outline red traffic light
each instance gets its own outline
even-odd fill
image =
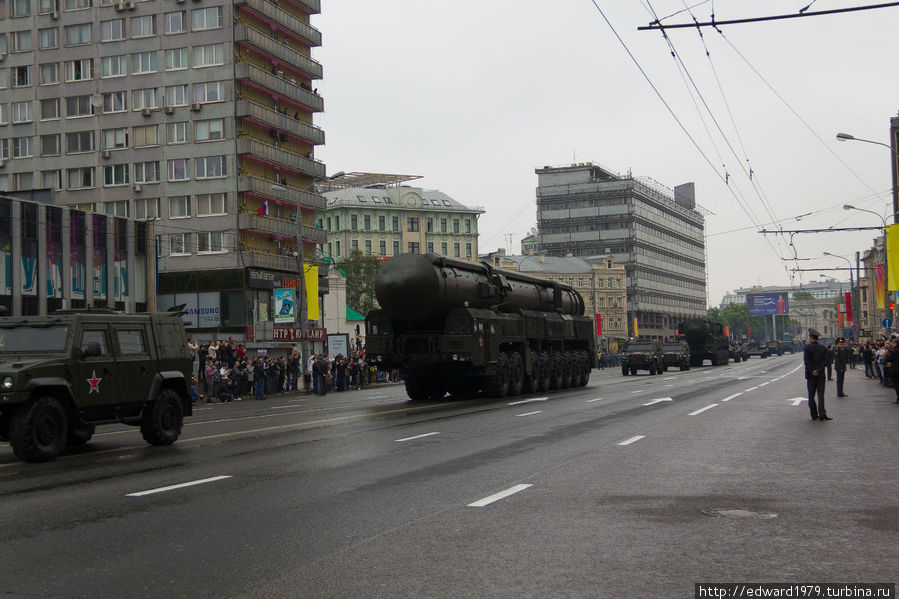
[[[895,308],[895,303],[889,303],[888,305],[888,309],[890,310],[894,310]]]

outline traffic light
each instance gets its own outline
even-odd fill
[[[891,312],[892,311],[895,309],[895,303],[890,303],[888,304],[888,308]]]

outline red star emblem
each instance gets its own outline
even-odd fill
[[[97,377],[95,371],[92,371],[92,377],[86,380],[90,385],[89,394],[95,391],[99,394],[100,392],[99,388],[99,384],[102,379]]]

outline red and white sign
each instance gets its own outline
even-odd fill
[[[303,340],[314,341],[325,341],[327,337],[327,328],[314,328],[304,329],[289,327],[276,327],[273,327],[273,340],[278,341],[299,341]]]

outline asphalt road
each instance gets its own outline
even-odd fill
[[[896,437],[899,409],[892,392],[854,370],[847,372],[846,398],[837,399],[832,382],[827,389],[829,423],[809,420],[800,355],[654,375],[621,376],[620,370],[595,371],[588,387],[541,395],[482,401],[407,402],[402,386],[384,386],[322,397],[286,395],[263,401],[200,405],[176,445],[163,448],[145,447],[136,428],[102,427],[88,446],[47,464],[19,464],[7,446],[0,449],[0,597],[692,597],[696,582],[895,582],[899,577]]]

